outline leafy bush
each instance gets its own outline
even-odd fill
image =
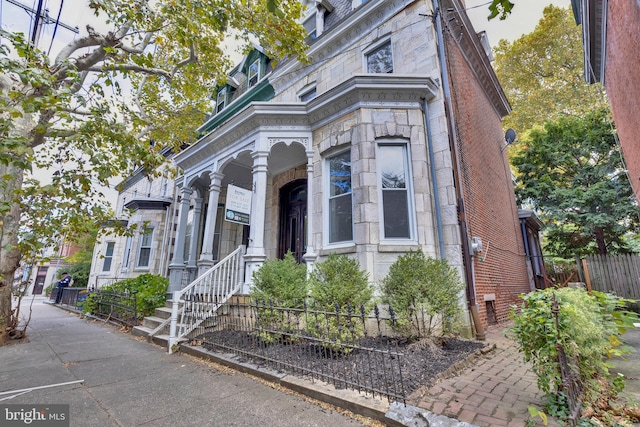
[[[273,300],[285,307],[296,308],[301,307],[302,303],[307,295],[307,280],[306,278],[307,270],[305,265],[297,263],[291,252],[287,252],[284,259],[271,259],[266,261],[261,268],[253,273],[253,280],[254,284],[250,293],[251,297],[255,300],[269,301]]]
[[[368,283],[368,274],[361,269],[357,261],[345,255],[330,254],[327,259],[316,264],[309,281],[310,295],[318,308],[325,309],[332,309],[336,304],[341,307],[351,306],[356,307],[369,304],[373,295],[372,290]]]
[[[632,313],[621,310],[625,303],[624,299],[598,292],[589,293],[582,289],[560,288],[533,292],[523,296],[524,302],[520,308],[514,307],[511,313],[515,325],[508,331],[518,344],[526,360],[532,363],[534,371],[538,377],[538,388],[547,394],[552,407],[566,405],[566,399],[563,392],[557,345],[562,346],[572,369],[579,376],[584,392],[583,399],[587,402],[595,402],[601,393],[621,388],[619,383],[613,386],[606,358],[627,353],[619,338],[626,328],[637,316]],[[554,294],[558,304],[558,321],[557,325],[552,311]]]
[[[331,254],[325,261],[317,263],[310,277],[310,296],[313,302],[314,310],[321,311],[306,325],[309,334],[326,341],[325,348],[346,353],[350,352],[340,344],[348,344],[356,342],[365,335],[364,325],[355,317],[362,306],[367,310],[372,298],[373,293],[368,281],[368,274],[361,269],[357,261],[344,255]]]
[[[464,288],[456,270],[448,265],[446,260],[438,260],[428,257],[420,250],[409,252],[401,256],[391,266],[387,275],[382,281],[382,300],[394,309],[398,320],[393,326],[396,331],[409,338],[430,336],[439,330],[442,334],[458,332],[462,313],[459,294]]]
[[[298,264],[292,254],[288,252],[283,259],[269,259],[253,275],[254,286],[250,292],[250,296],[258,305],[256,316],[256,325],[260,331],[259,336],[264,342],[270,343],[282,338],[283,335],[271,331],[289,331],[297,327],[299,319],[295,316],[283,316],[281,311],[276,307],[295,308],[301,308],[307,295],[306,265]]]
[[[100,288],[101,291],[123,293],[127,292],[130,293],[135,290],[137,291],[136,298],[136,306],[139,315],[145,316],[152,315],[155,309],[164,305],[166,300],[166,294],[169,282],[168,278],[151,274],[144,274],[137,277],[123,280]],[[88,312],[93,312],[96,308],[96,302],[91,293],[87,298],[83,311]]]

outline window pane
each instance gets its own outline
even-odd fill
[[[220,90],[217,95],[216,101],[217,103],[216,108],[216,112],[219,112],[224,109],[225,105],[226,97],[226,87],[221,89]]]
[[[346,152],[329,159],[330,169],[330,191],[329,193],[330,197],[348,193],[351,193],[351,166],[350,153]]]
[[[367,71],[370,73],[393,73],[393,61],[390,41],[389,41],[368,54],[367,55]]]
[[[150,254],[151,249],[149,248],[141,248],[140,253],[139,259],[138,266],[143,267],[147,267],[149,266]]]
[[[145,228],[144,233],[141,239],[139,255],[138,260],[138,267],[147,267],[149,266],[151,247],[152,244],[153,228]]]
[[[384,233],[386,238],[410,238],[410,227],[407,194],[407,190],[383,190]]]
[[[306,30],[308,35],[312,40],[316,39],[316,16],[314,13],[312,16],[303,23],[303,26]]]
[[[112,256],[114,251],[114,247],[115,243],[113,242],[108,242],[107,245],[105,256]]]
[[[105,252],[105,254],[102,271],[110,271],[113,255],[115,243],[113,242],[107,242],[107,246]]]
[[[330,215],[330,219],[329,242],[332,243],[344,241],[349,241],[353,239],[352,222],[352,209],[351,194],[346,194],[341,196],[330,199],[329,203]]]
[[[379,159],[378,164],[380,165],[382,184],[382,189],[395,188],[406,188],[406,182],[404,146],[390,145],[389,146],[381,145],[379,148]]]
[[[256,61],[252,63],[249,67],[248,73],[249,87],[250,87],[256,84],[259,78],[259,63],[257,59]]]

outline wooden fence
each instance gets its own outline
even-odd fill
[[[636,300],[640,300],[640,256],[636,255],[626,254],[624,255],[594,255],[586,257],[582,262],[582,266],[584,271],[584,280],[589,288],[604,292],[609,292],[621,297]],[[636,302],[636,311],[639,306]]]

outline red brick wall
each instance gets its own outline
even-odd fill
[[[495,294],[495,302],[498,321],[506,320],[511,306],[518,302],[517,295],[529,292],[529,286],[522,238],[511,176],[506,154],[500,151],[505,143],[504,133],[499,117],[454,41],[448,38],[446,43],[453,104],[461,161],[461,167],[464,178],[464,197],[470,236],[482,238],[484,251],[474,260],[477,301],[482,319],[486,323],[486,316],[484,294]]]
[[[605,71],[605,84],[621,144],[636,198],[640,201],[640,145],[638,141],[640,134],[640,3],[636,0],[626,1],[608,1]]]

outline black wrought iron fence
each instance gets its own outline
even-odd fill
[[[136,299],[137,290],[122,293],[109,291],[93,290],[91,293],[91,314],[97,317],[113,321],[130,326],[136,326],[138,323],[137,298]]]
[[[337,388],[347,388],[405,403],[406,397],[402,366],[403,354],[397,349],[398,341],[389,325],[395,322],[394,312],[388,307],[335,307],[331,310],[322,309],[303,303],[295,307],[283,307],[274,302],[256,301],[241,297],[234,297],[208,326],[209,331],[196,338],[207,348],[214,351],[234,354],[253,363],[313,380],[320,380],[332,384]]]
[[[556,348],[558,356],[558,363],[562,381],[561,387],[560,391],[565,394],[569,411],[569,422],[575,426],[579,417],[582,404],[582,387],[580,371],[576,360],[569,360],[566,354],[564,347],[560,342],[559,319],[558,320],[559,306],[554,293],[553,298],[552,311],[554,316],[558,341],[556,344]]]

